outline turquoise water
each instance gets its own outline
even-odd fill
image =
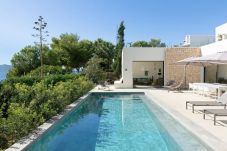
[[[198,150],[199,151],[208,150],[204,145],[178,123],[170,116],[155,104],[148,100],[144,94],[115,94],[93,94],[86,99],[79,107],[74,109],[61,120],[40,137],[36,142],[29,146],[26,150],[33,151],[74,151],[72,150],[79,151],[179,151],[183,150],[194,151]]]

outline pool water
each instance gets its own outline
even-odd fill
[[[81,151],[179,151],[183,150],[192,151],[201,151],[210,150],[203,143],[196,138],[182,126],[163,110],[150,100],[143,94],[121,93],[92,93],[86,100],[64,117],[25,150],[34,151]]]

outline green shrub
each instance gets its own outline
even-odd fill
[[[70,68],[63,68],[60,66],[54,66],[48,65],[44,65],[43,68],[43,75],[59,74],[68,74],[72,73],[72,69]],[[33,70],[29,73],[26,75],[33,76],[40,76],[41,71],[41,67],[39,67]]]
[[[94,86],[92,82],[88,80],[83,76],[70,74],[64,75],[50,75],[43,78],[31,77],[26,76],[14,78],[11,82],[7,80],[0,84],[1,95],[0,104],[1,105],[0,116],[0,132],[2,140],[0,140],[0,150],[5,148],[4,144],[8,141],[7,146],[24,136],[31,132],[36,127],[58,113],[62,112],[67,105],[73,102],[81,96],[88,92]],[[31,81],[35,78],[35,82]]]
[[[0,118],[0,132],[1,136],[0,136],[2,139],[0,143],[1,145],[0,148],[4,149],[5,148],[6,148],[9,142],[12,143],[16,141],[18,139],[26,135],[33,130],[36,125],[34,125],[35,121],[33,120],[35,116],[35,114],[32,114],[31,110],[28,108],[22,107],[18,104],[14,103],[11,103],[8,112],[8,117],[6,118]],[[2,145],[1,143],[5,142]]]
[[[84,73],[86,77],[87,78],[95,83],[99,83],[105,81],[106,77],[105,71],[101,68],[101,64],[103,61],[103,59],[101,58],[97,58],[99,57],[95,56],[93,57],[88,61],[85,70],[84,68]]]
[[[28,75],[19,77],[15,77],[6,79],[3,83],[7,83],[12,84],[18,83],[25,84],[31,86],[35,83],[37,83],[41,81],[42,80],[44,80],[46,85],[50,84],[54,84],[61,81],[66,81],[70,79],[75,79],[79,77],[81,75],[70,74],[61,75],[63,74],[57,74],[55,75],[50,75],[42,77],[38,76],[30,76]]]

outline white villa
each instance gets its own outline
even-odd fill
[[[195,57],[204,56],[218,52],[227,51],[227,23],[220,26],[216,27],[215,36],[197,36],[187,35],[182,46],[178,47],[165,48],[141,47],[136,47],[124,48],[122,51],[122,78],[114,83],[115,88],[133,88],[136,84],[150,85],[154,85],[159,86],[164,85],[169,80],[182,81],[183,76],[184,68],[183,66],[175,65],[174,62],[190,57]],[[223,79],[227,79],[227,65],[213,65],[205,68],[197,66],[188,66],[186,72],[186,86],[191,82],[217,82],[217,79],[221,78]]]

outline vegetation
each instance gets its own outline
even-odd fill
[[[63,111],[65,107],[87,92],[96,84],[107,80],[112,81],[121,76],[121,66],[122,50],[125,44],[124,39],[124,32],[125,28],[123,20],[120,24],[117,35],[117,42],[116,46],[110,42],[104,40],[100,38],[94,41],[84,40],[80,40],[79,36],[75,34],[62,34],[58,37],[53,37],[50,47],[43,45],[42,54],[43,65],[41,77],[40,48],[36,46],[26,46],[20,51],[14,55],[11,61],[12,63],[12,67],[5,80],[0,82],[0,150],[6,148],[17,140],[31,132],[41,124],[55,115]],[[166,45],[159,40],[154,39],[149,42],[140,41],[133,43],[133,46],[148,46],[153,47]],[[78,70],[77,74],[72,73],[73,70]]]
[[[0,110],[0,116],[1,114],[0,123],[0,148],[4,149],[9,145],[14,142],[18,139],[26,135],[33,130],[39,125],[58,113],[62,112],[65,107],[87,92],[93,87],[93,83],[84,77],[80,75],[67,74],[65,75],[53,75],[42,77],[44,78],[27,76],[21,77],[16,77],[12,79],[9,79],[1,83],[0,92]]]
[[[114,71],[117,77],[120,77],[121,75],[121,71],[122,55],[122,50],[125,44],[124,41],[124,32],[125,28],[123,20],[120,24],[118,31],[117,38],[117,42],[115,50],[115,54],[113,66]]]
[[[88,61],[87,66],[84,71],[85,75],[85,77],[91,80],[95,83],[98,83],[103,82],[106,77],[104,70],[101,68],[101,64],[104,62],[103,59],[99,58],[95,56],[95,57],[92,58]]]
[[[161,42],[161,40],[159,39],[151,39],[151,40],[147,42],[148,41],[137,41],[133,42],[131,46],[134,47],[166,47],[166,44]]]

